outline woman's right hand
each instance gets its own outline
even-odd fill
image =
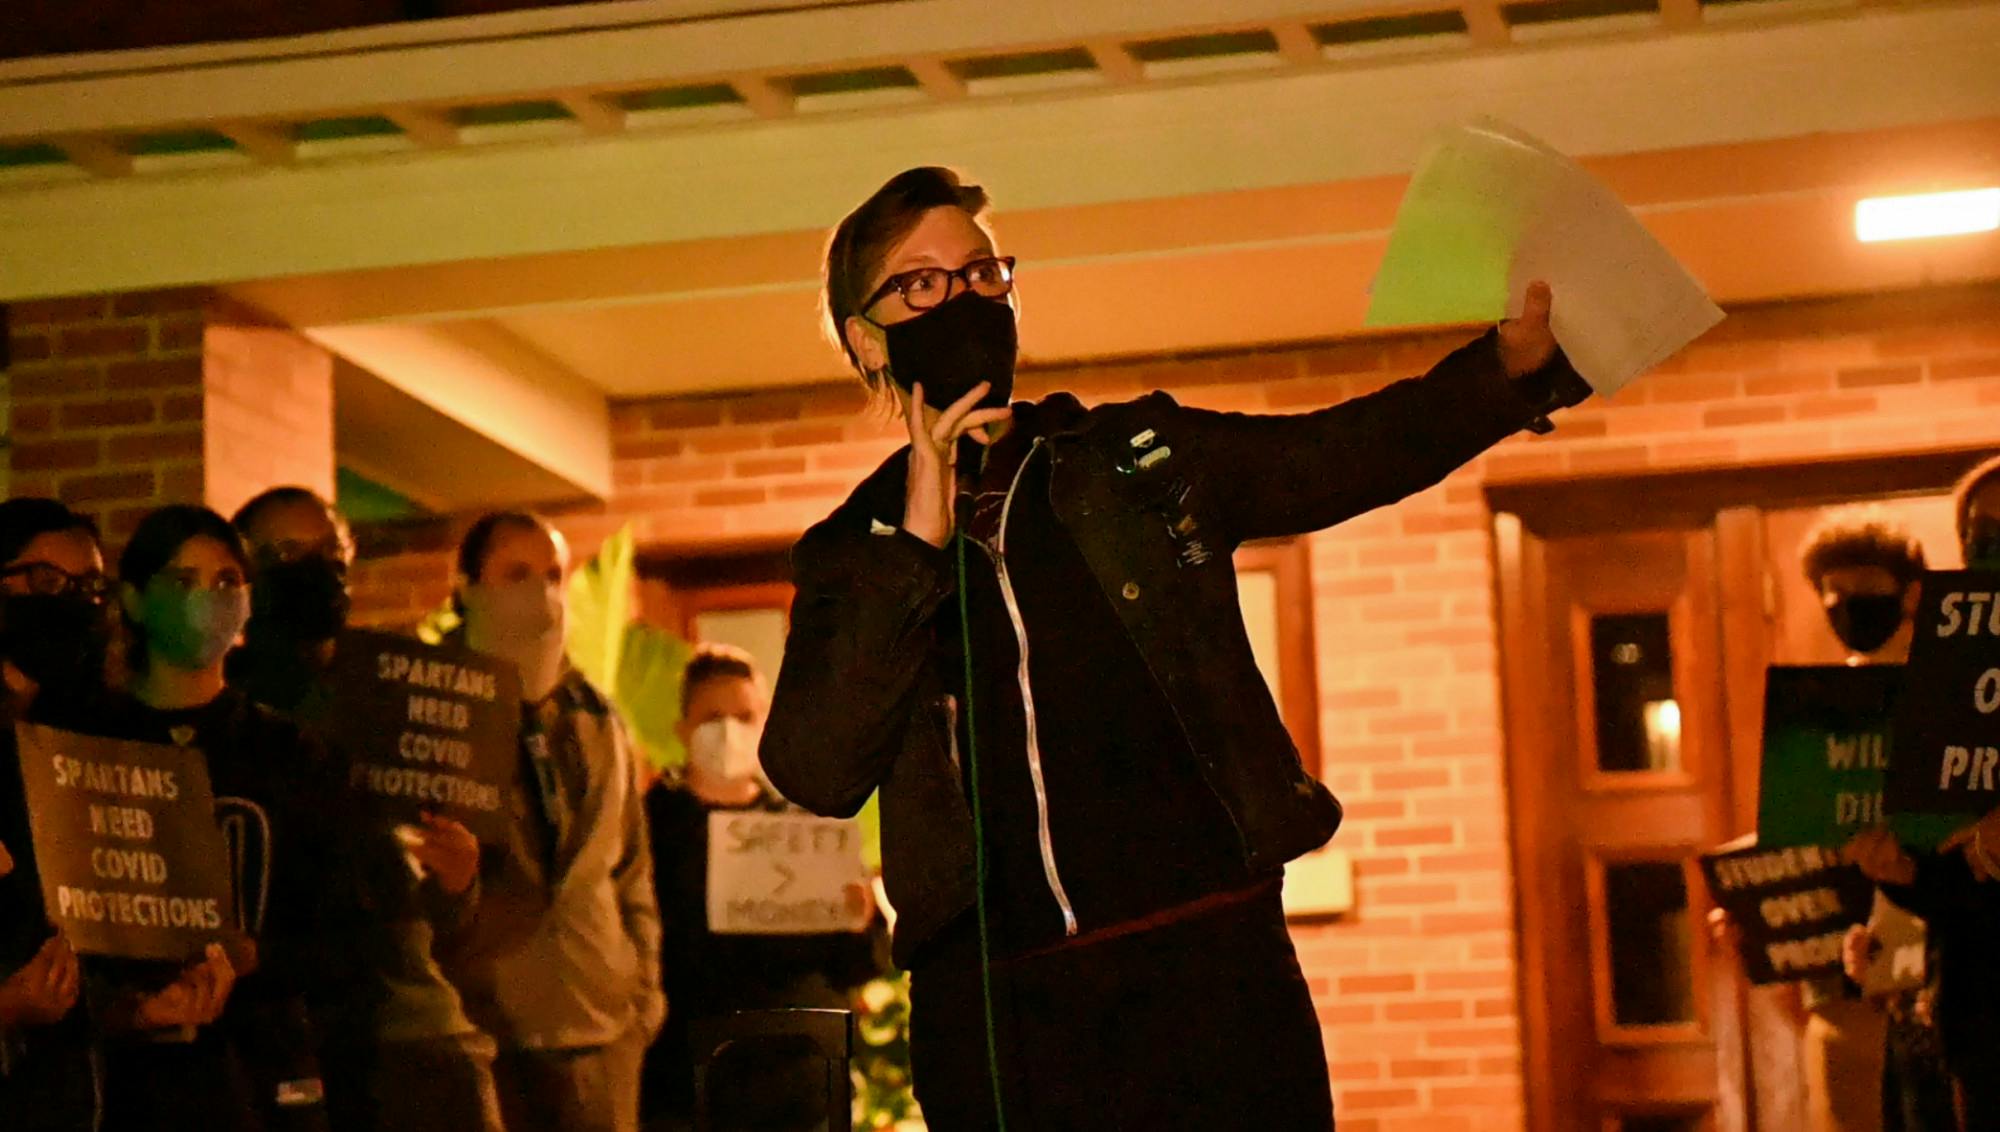
[[[903,528],[937,548],[944,548],[953,530],[957,488],[955,464],[959,437],[970,435],[985,443],[985,427],[1011,418],[1010,408],[973,410],[990,389],[990,383],[977,384],[931,422],[928,418],[922,383],[913,385],[905,411],[910,444]]]
[[[77,956],[64,937],[59,934],[48,938],[28,962],[0,983],[0,1027],[43,1026],[60,1021],[75,1005],[82,982]]]
[[[236,978],[235,968],[221,944],[213,943],[207,947],[203,961],[187,967],[175,982],[159,991],[139,996],[132,1009],[131,1022],[133,1028],[143,1030],[202,1026],[213,1022],[221,1015]]]

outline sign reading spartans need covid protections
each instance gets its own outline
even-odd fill
[[[227,857],[203,754],[196,749],[87,736],[33,724],[17,724],[15,729],[40,880],[48,916],[80,953],[181,962],[194,956],[236,922]]]
[[[1763,751],[1757,832],[1759,845],[1765,849],[1808,845],[1841,846],[1862,830],[1882,823],[1884,778],[1890,759],[1890,722],[1904,673],[1899,665],[1773,667],[1767,670],[1764,703]]]
[[[1885,799],[1891,826],[1905,843],[1921,848],[1935,847],[1951,831],[2000,806],[2000,573],[1981,571],[1947,571],[1925,574],[1921,584],[1919,609],[1906,680],[1895,721],[1897,749],[1887,776]]]
[[[413,820],[424,810],[459,821],[484,843],[504,840],[512,820],[514,794],[520,787],[521,698],[518,677],[510,664],[468,650],[444,648],[394,634],[356,630],[341,636],[333,684],[339,711],[329,726],[334,745],[347,761],[350,785],[379,801],[389,813]]]

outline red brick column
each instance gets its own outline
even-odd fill
[[[96,517],[114,545],[130,533],[145,514],[166,502],[203,502],[228,510],[271,483],[298,482],[330,492],[333,476],[330,355],[290,331],[261,326],[206,291],[191,289],[39,300],[14,304],[7,309],[11,366],[6,372],[10,415],[7,494],[54,496]]]

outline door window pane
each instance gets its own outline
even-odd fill
[[[1680,769],[1681,710],[1675,695],[1668,615],[1662,613],[1595,615],[1590,625],[1592,685],[1596,717],[1596,746],[1599,769],[1608,772],[1669,771]]]
[[[775,681],[783,656],[787,625],[786,610],[782,608],[710,609],[693,617],[692,627],[698,643],[714,643],[731,645],[742,649],[750,655],[768,682]]]
[[[1282,704],[1280,669],[1280,634],[1277,581],[1276,572],[1269,570],[1241,570],[1237,576],[1239,603],[1255,661],[1275,700]]]
[[[1638,863],[1607,863],[1604,868],[1607,929],[1614,1019],[1618,1025],[1645,1026],[1688,1022],[1695,1020],[1688,901],[1684,870],[1680,863],[1646,862]],[[1626,1117],[1628,1129],[1632,1120],[1669,1118]]]

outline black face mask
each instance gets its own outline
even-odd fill
[[[1965,565],[1971,569],[2000,570],[2000,518],[1983,516],[1972,519],[1967,526],[1962,547]]]
[[[260,568],[252,586],[253,616],[247,628],[251,636],[272,640],[308,643],[331,639],[343,629],[351,606],[344,567],[330,558],[316,556]]]
[[[924,387],[926,405],[941,410],[954,403],[980,382],[991,382],[991,391],[978,403],[980,408],[1003,408],[1010,404],[1018,346],[1015,312],[1009,303],[969,292],[916,317],[884,328],[891,380],[906,392],[920,382]]]
[[[1847,648],[1858,654],[1870,654],[1882,648],[1901,629],[1904,619],[1903,597],[1899,595],[1851,594],[1839,596],[1825,609],[1834,633]]]
[[[0,610],[0,652],[45,693],[64,694],[102,687],[111,626],[103,606],[73,595],[16,594],[7,596]]]

